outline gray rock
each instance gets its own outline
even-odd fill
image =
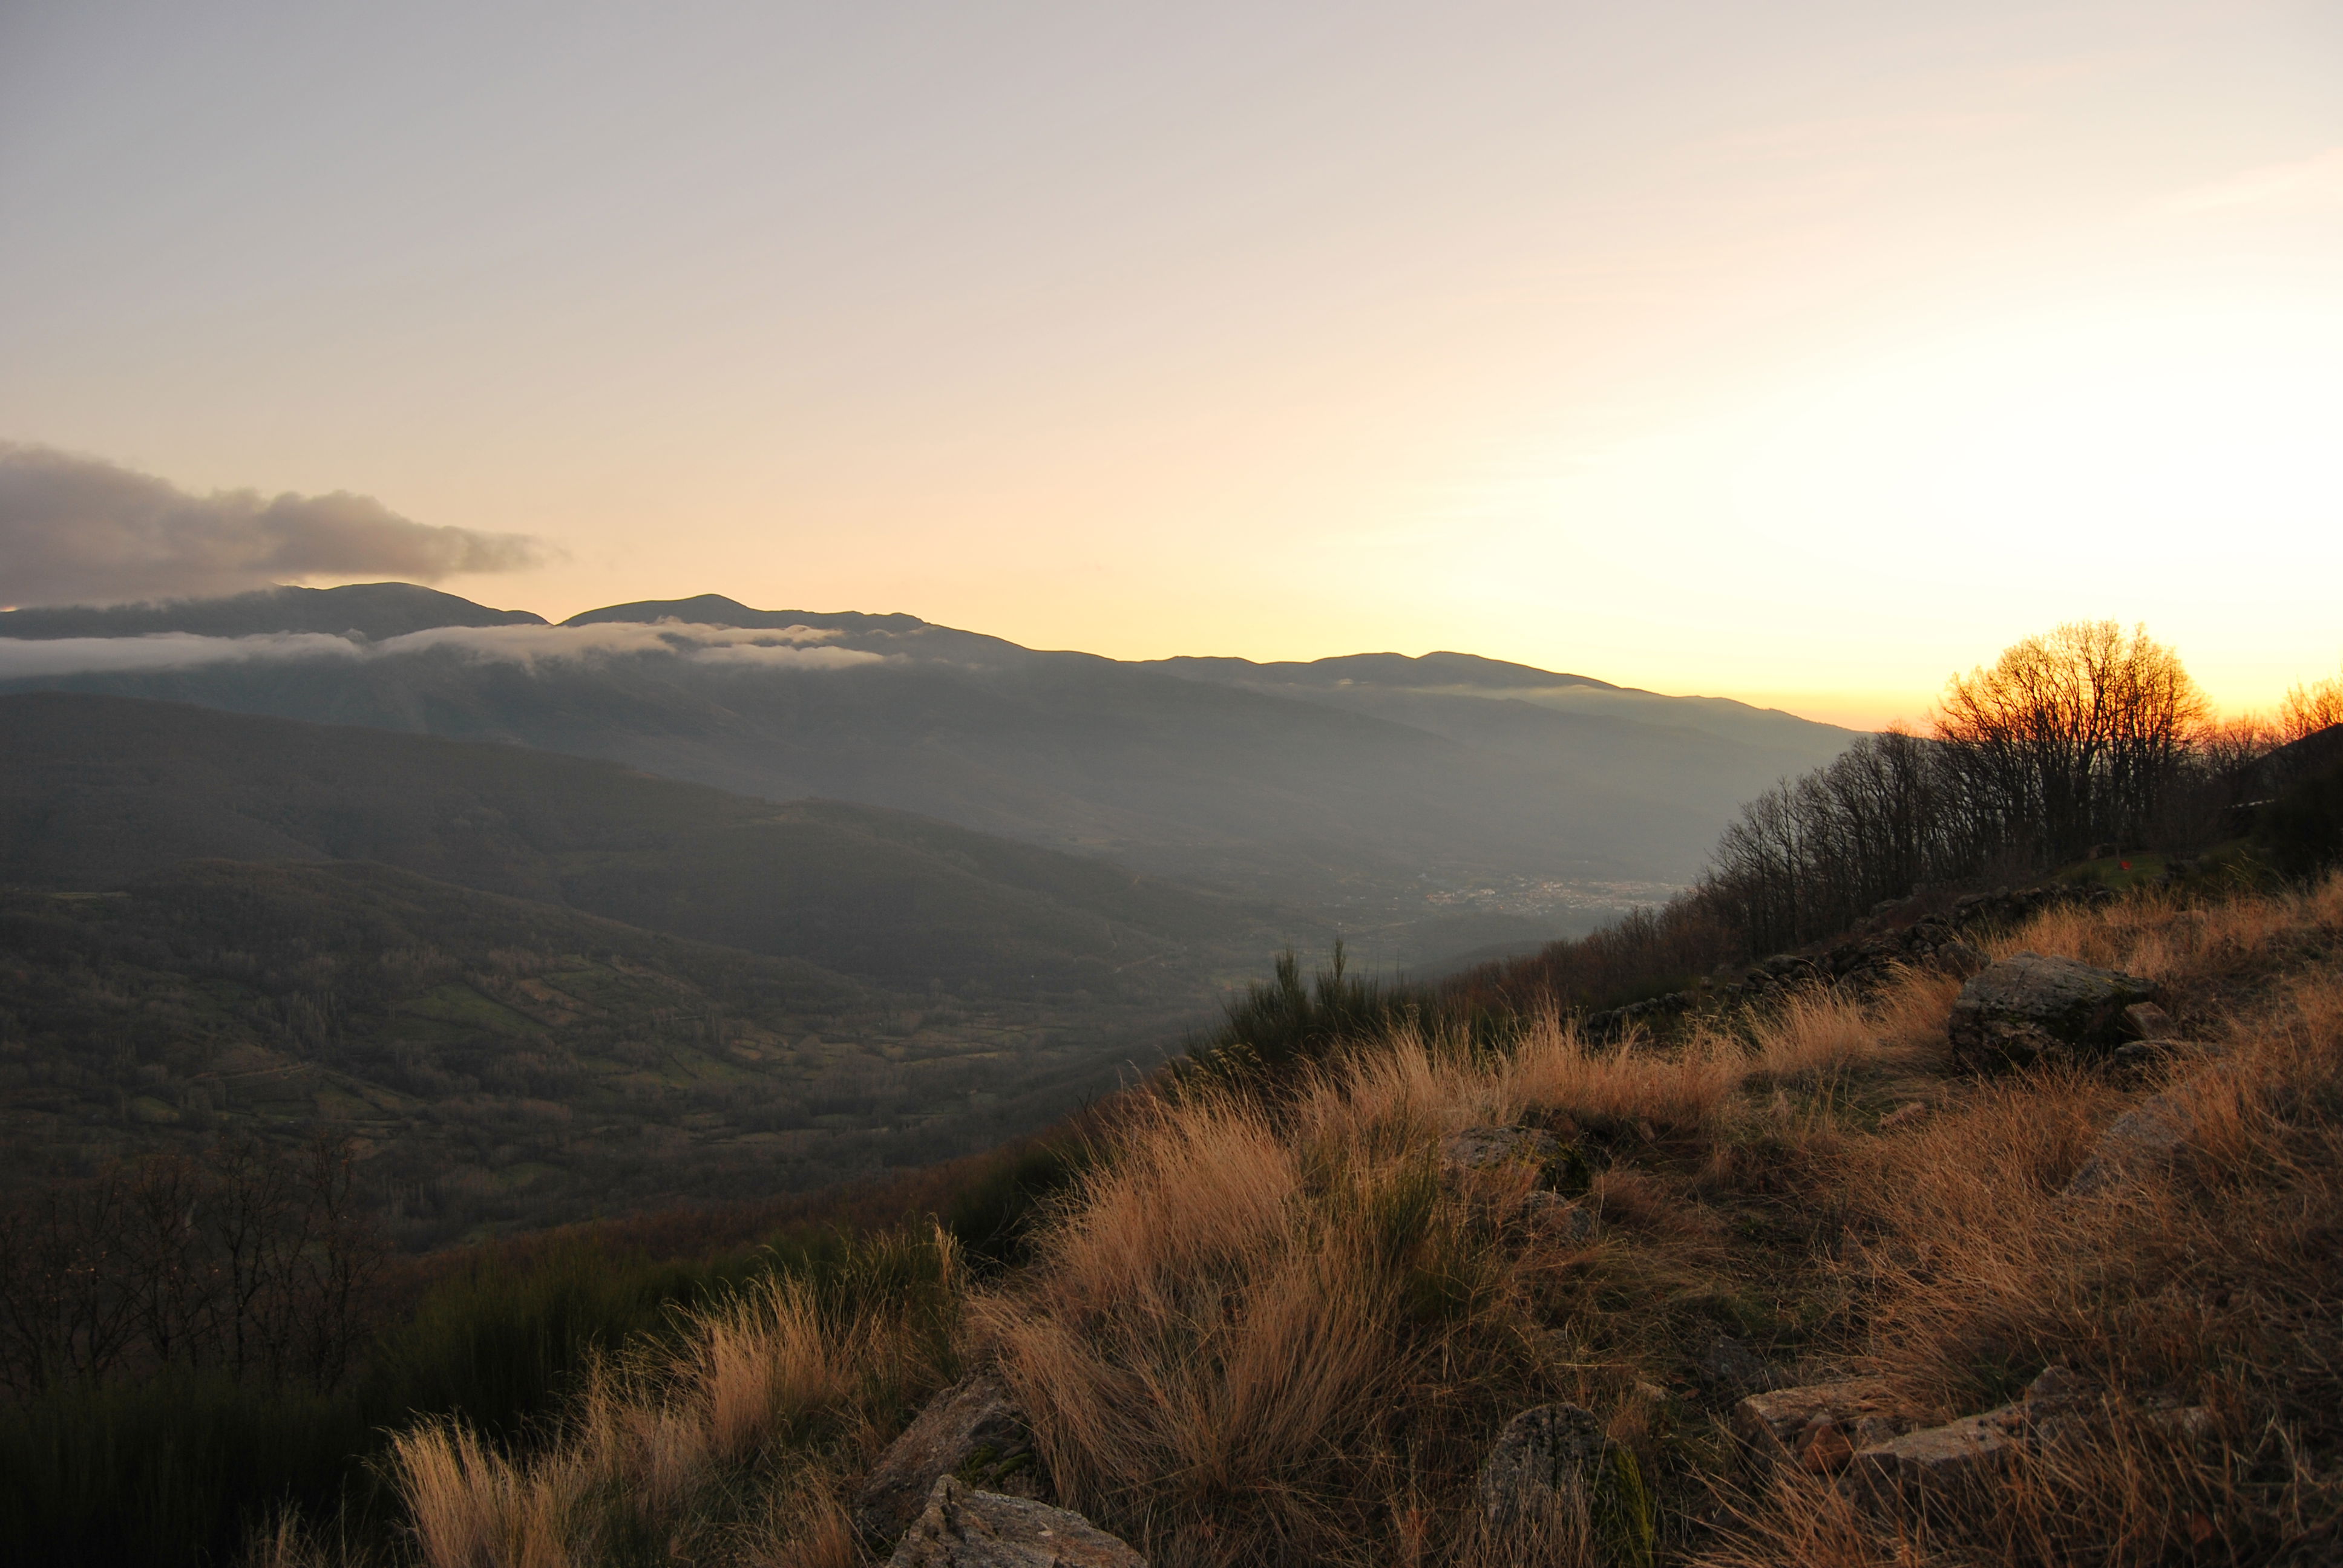
[[[1595,1216],[1588,1205],[1568,1200],[1555,1192],[1538,1191],[1527,1194],[1521,1208],[1522,1218],[1534,1230],[1550,1241],[1564,1246],[1578,1246],[1593,1241],[1597,1230]]]
[[[2158,1165],[2168,1164],[2195,1130],[2195,1118],[2183,1101],[2172,1091],[2152,1096],[2114,1121],[2060,1195],[2066,1198],[2087,1197],[2124,1186],[2140,1172]]]
[[[1895,1416],[1898,1407],[1884,1381],[1863,1378],[1797,1386],[1753,1394],[1737,1402],[1731,1419],[1732,1429],[1743,1439],[1763,1449],[1770,1447],[1786,1450],[1792,1440],[1818,1419],[1846,1424],[1872,1415]]]
[[[898,1537],[927,1503],[940,1478],[953,1476],[988,1492],[1028,1498],[1049,1496],[1048,1481],[1031,1444],[1029,1425],[1004,1386],[989,1373],[975,1373],[934,1397],[880,1460],[858,1493],[852,1515],[856,1529],[868,1539],[883,1542]]]
[[[2019,1404],[2027,1425],[2040,1430],[2094,1412],[2103,1405],[2104,1392],[2098,1383],[2061,1365],[2052,1365],[2038,1375],[2027,1388]]]
[[[2149,1041],[2177,1039],[2177,1028],[2168,1014],[2153,1001],[2133,1003],[2122,1010],[2122,1025],[2134,1040]]]
[[[1540,1129],[1517,1126],[1483,1126],[1462,1130],[1443,1139],[1440,1159],[1443,1169],[1453,1171],[1491,1169],[1516,1162],[1542,1167],[1562,1157],[1565,1145],[1554,1133]]]
[[[2019,1406],[2009,1406],[1991,1412],[1961,1418],[1944,1425],[1910,1432],[1857,1450],[1850,1456],[1840,1485],[1845,1493],[1872,1508],[1941,1504],[1974,1495],[1977,1489],[1996,1479],[2018,1452],[2019,1441],[2015,1432],[2023,1416]]]
[[[1874,1379],[1854,1379],[1827,1383],[1804,1385],[1749,1395],[1735,1404],[1729,1424],[1758,1460],[1774,1463],[1795,1463],[1824,1473],[1837,1470],[1860,1448],[1882,1442],[1910,1429],[1913,1423],[1883,1381]]]
[[[1965,940],[1954,939],[1937,946],[1928,957],[1932,967],[1966,980],[1990,968],[1992,960],[1986,951]]]
[[[1584,1525],[1589,1519],[1591,1490],[1617,1447],[1591,1412],[1572,1404],[1559,1403],[1525,1409],[1507,1424],[1486,1455],[1477,1483],[1483,1519],[1493,1533],[1510,1533],[1559,1517]]]
[[[1080,1515],[1029,1499],[972,1490],[949,1474],[937,1481],[922,1512],[900,1541],[890,1561],[891,1568],[1146,1568],[1145,1560],[1124,1542],[1099,1529]]]
[[[1986,1070],[2068,1052],[2110,1050],[2122,1042],[2124,1010],[2136,1003],[2153,1000],[2157,990],[2150,981],[2060,958],[2025,952],[1994,964],[1965,983],[1946,1023],[1956,1061],[1975,1070]]]

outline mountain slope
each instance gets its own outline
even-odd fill
[[[569,905],[651,929],[811,961],[884,984],[965,986],[1001,996],[1071,990],[1149,1000],[1208,994],[1210,976],[1242,971],[1276,940],[1259,911],[1153,881],[1113,867],[892,812],[836,802],[769,803],[548,752],[85,695],[35,693],[0,698],[0,879],[54,889],[102,890],[194,857],[377,861],[469,888]]]

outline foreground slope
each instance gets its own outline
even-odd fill
[[[1030,1263],[1004,1278],[972,1282],[945,1249],[906,1237],[818,1278],[788,1272],[699,1316],[683,1345],[582,1397],[558,1441],[538,1450],[484,1450],[460,1426],[425,1422],[397,1440],[393,1457],[417,1552],[431,1563],[464,1561],[490,1543],[547,1560],[618,1562],[628,1542],[699,1561],[867,1562],[849,1517],[873,1442],[960,1368],[988,1365],[1021,1414],[1040,1485],[1166,1565],[1285,1563],[1843,1564],[2332,1563],[2343,1514],[2343,878],[2299,891],[2134,896],[1977,935],[1994,954],[2059,953],[2157,980],[2187,1039],[2122,1058],[1976,1077],[1952,1068],[1945,1029],[1957,979],[1911,972],[1865,996],[1813,989],[1758,1011],[1715,1016],[1672,1041],[1596,1046],[1547,1017],[1494,1054],[1400,1032],[1264,1098],[1212,1092],[1130,1100],[1102,1130],[1101,1157],[1037,1235]],[[1479,1476],[1493,1440],[1517,1412],[1557,1402],[1593,1412],[1599,1464],[1520,1506],[1494,1506]],[[1824,1421],[1780,1451],[1756,1428],[1745,1447],[1722,1420],[1755,1392],[1827,1383],[1855,1435]],[[2011,1438],[1987,1452],[1956,1434],[1910,1445],[1930,1475],[1865,1492],[1851,1446],[1990,1411]],[[1533,1159],[1460,1164],[1454,1134],[1500,1126],[1552,1139]]]

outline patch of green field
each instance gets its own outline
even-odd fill
[[[405,1004],[403,1010],[418,1017],[488,1030],[507,1036],[520,1037],[542,1032],[539,1025],[464,983],[444,984]]]

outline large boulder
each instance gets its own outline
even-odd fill
[[[1097,1528],[1081,1515],[1029,1499],[974,1490],[948,1474],[937,1481],[922,1512],[898,1543],[890,1568],[1146,1568],[1145,1559],[1121,1540]]]
[[[1977,1071],[2061,1055],[2111,1050],[2126,1040],[2125,1010],[2137,1003],[2156,1000],[2157,988],[2151,981],[2066,959],[2027,952],[1997,962],[1966,981],[1954,1004],[1946,1027],[1956,1062]]]
[[[1029,1425],[1004,1385],[990,1374],[979,1372],[937,1394],[887,1451],[858,1493],[852,1516],[857,1530],[868,1539],[882,1543],[898,1537],[927,1504],[939,1480],[950,1475],[989,1493],[1037,1500],[1050,1495],[1047,1477],[1032,1447]]]

